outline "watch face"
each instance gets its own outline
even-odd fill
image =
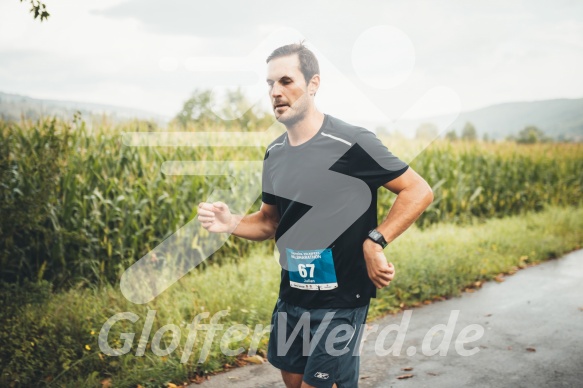
[[[378,231],[373,229],[369,233],[369,238],[370,238],[377,243],[384,247],[387,245],[386,241],[384,240],[384,236],[379,232]]]

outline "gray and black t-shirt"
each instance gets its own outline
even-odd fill
[[[405,173],[408,165],[393,155],[372,132],[346,123],[327,114],[318,133],[306,142],[298,146],[290,146],[286,132],[272,142],[265,153],[262,182],[262,202],[277,206],[280,218],[275,238],[280,255],[281,273],[280,298],[288,303],[306,308],[347,308],[367,305],[371,297],[376,297],[376,289],[367,274],[362,245],[369,231],[377,226],[377,188]]]

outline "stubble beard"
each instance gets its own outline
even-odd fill
[[[278,116],[276,116],[276,119],[287,127],[292,126],[303,119],[307,115],[308,109],[307,101],[302,100],[303,97],[295,101],[294,105],[289,105],[285,112]]]

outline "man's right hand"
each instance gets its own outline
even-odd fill
[[[231,233],[233,228],[232,222],[233,220],[233,216],[225,203],[221,202],[208,203],[206,202],[201,202],[198,206],[198,214],[197,218],[204,228],[210,232],[217,233]]]

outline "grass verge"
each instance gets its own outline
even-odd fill
[[[26,290],[3,285],[0,295],[1,302],[0,359],[2,371],[0,386],[98,386],[102,385],[156,387],[172,382],[179,384],[199,376],[242,363],[250,347],[258,347],[258,354],[264,354],[268,335],[262,331],[268,323],[277,294],[279,278],[278,263],[265,252],[258,252],[236,263],[212,264],[183,278],[167,291],[147,305],[134,305],[123,298],[118,287],[82,288],[54,294],[47,283],[29,284]],[[422,231],[412,228],[387,248],[386,253],[397,268],[397,276],[390,287],[381,291],[371,305],[369,319],[440,298],[455,296],[468,287],[473,287],[502,273],[511,273],[522,267],[551,258],[581,247],[583,240],[583,208],[565,208],[549,207],[544,212],[492,220],[465,227],[441,224]],[[107,341],[112,348],[128,347],[127,355],[107,356],[100,351],[98,337],[105,320],[121,312],[135,313],[138,319],[134,322],[126,319],[113,323]],[[229,312],[216,322],[225,325],[212,337],[209,329],[190,330],[189,325],[198,314],[201,324],[208,324],[216,312]],[[143,356],[135,356],[148,314],[156,311]],[[223,349],[239,349],[242,355],[225,356]],[[155,341],[154,333],[165,324],[167,331]],[[189,356],[188,336],[197,333]]]

